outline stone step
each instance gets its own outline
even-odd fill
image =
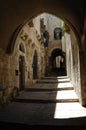
[[[41,80],[46,79],[44,80],[49,79],[57,80],[60,79],[69,79],[69,77],[67,76],[63,76],[55,77],[51,76],[49,77],[42,77]]]
[[[69,87],[57,88],[49,88],[45,87],[47,88],[43,88],[35,87],[37,88],[33,87],[31,88],[26,88],[25,91],[34,91],[32,92],[37,91],[56,91],[69,90],[74,90],[74,88],[73,87]]]
[[[60,83],[66,82],[70,82],[70,79],[69,78],[65,79],[57,79],[49,78],[45,78],[43,79],[37,80],[37,83],[58,83],[62,82]]]
[[[59,78],[55,77],[42,77],[41,80],[42,80],[46,79],[44,80],[49,79],[51,80],[52,79],[57,80]]]
[[[28,102],[28,103],[32,101],[32,103],[35,102],[37,103],[46,102],[44,103],[48,102],[46,103],[50,102],[48,103],[53,102],[51,103],[60,102],[74,102],[79,101],[79,100],[75,92],[73,91],[75,90],[65,90],[61,91],[25,91],[21,93],[20,94],[19,96],[15,97],[16,98],[12,101],[24,102]]]
[[[16,98],[11,101],[15,102],[28,103],[62,103],[75,102],[79,102],[79,100],[77,99],[72,98],[74,99],[45,99],[47,100],[39,99],[16,99]]]
[[[58,80],[45,79],[41,80],[38,80],[37,83],[43,83],[41,84],[45,83],[49,83],[47,84],[54,83],[58,83]]]

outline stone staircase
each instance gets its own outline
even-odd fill
[[[13,101],[4,109],[0,113],[0,119],[1,125],[8,126],[12,126],[13,124],[14,128],[17,123],[19,127],[22,127],[22,124],[28,127],[33,126],[37,126],[38,129],[40,125],[45,127],[54,129],[56,126],[56,130],[59,125],[61,129],[62,125],[64,129],[65,126],[76,126],[76,125],[80,126],[84,124],[85,126],[86,122],[86,108],[82,107],[79,102],[78,98],[71,83],[69,78],[65,76],[63,77],[56,77],[58,78],[52,77],[45,77],[41,79],[35,84],[31,86],[30,86],[24,91],[20,91],[19,95],[13,99]],[[83,118],[83,122],[82,120]]]
[[[26,89],[25,90],[24,92],[20,92],[19,96],[14,99],[13,101],[18,102],[37,103],[60,103],[64,102],[62,103],[69,102],[79,102],[78,98],[71,83],[70,84],[70,79],[68,77],[64,76],[65,77],[57,77],[59,78],[53,77],[45,77],[37,81],[37,83],[30,87]]]

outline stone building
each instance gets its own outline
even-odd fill
[[[61,69],[65,70],[65,74],[69,77],[79,98],[80,103],[84,106],[86,105],[86,79],[85,77],[86,73],[85,68],[86,70],[86,49],[85,45],[86,39],[86,10],[84,6],[83,1],[79,0],[74,2],[65,0],[66,4],[63,2],[57,1],[51,1],[51,2],[47,0],[46,2],[38,0],[32,0],[30,4],[29,1],[13,1],[9,0],[9,2],[5,0],[0,2],[0,14],[1,18],[0,25],[0,37],[1,35],[0,42],[0,98],[2,103],[2,96],[4,104],[10,100],[10,99],[18,94],[18,92],[28,88],[33,84],[37,82],[37,80],[45,76],[46,76],[46,70],[47,66],[52,70],[58,69],[57,70]],[[72,10],[71,3],[74,7]]]

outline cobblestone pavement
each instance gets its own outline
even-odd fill
[[[78,98],[68,77],[64,76],[62,77],[57,77],[59,78],[51,77],[47,77],[40,80],[35,84],[33,86],[29,86],[25,91],[21,91],[19,94],[19,96],[15,97],[15,99],[0,111],[0,126],[3,127],[11,127],[12,124],[13,126],[14,127],[27,127],[32,128],[36,126],[37,126],[37,128],[42,126],[42,128],[44,127],[52,128],[61,127],[61,128],[65,126],[85,126],[86,124],[86,108],[81,106],[79,102]]]

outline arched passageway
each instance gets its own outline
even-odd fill
[[[55,76],[62,76],[66,75],[71,79],[72,83],[76,86],[75,89],[77,92],[78,93],[80,88],[78,88],[76,87],[78,86],[80,87],[80,83],[78,77],[80,77],[79,62],[79,47],[77,38],[75,34],[75,32],[73,32],[71,24],[69,22],[69,25],[59,18],[51,14],[44,12],[44,13],[37,15],[33,19],[27,20],[21,25],[19,27],[15,32],[15,33],[9,47],[9,51],[8,53],[9,55],[10,53],[9,58],[11,54],[11,56],[13,59],[10,58],[10,63],[11,65],[11,60],[16,59],[16,56],[21,55],[23,55],[23,58],[20,58],[21,62],[19,64],[19,70],[21,74],[21,76],[15,77],[15,75],[12,75],[11,69],[9,75],[13,77],[11,78],[15,78],[15,82],[18,89],[23,90],[27,88],[41,78],[41,77],[52,75],[55,73]],[[48,46],[45,46],[45,36],[42,34],[46,34],[44,33],[47,32],[48,40]],[[74,57],[73,53],[76,53],[76,57]],[[14,68],[18,69],[17,66],[14,65]],[[22,45],[26,46],[25,47],[25,51],[24,48]],[[14,84],[12,84],[13,89],[14,88]],[[42,18],[43,22],[42,24],[41,20]],[[20,79],[18,82],[18,78]],[[70,54],[70,59],[69,57]],[[78,67],[77,65],[78,63]],[[46,73],[47,70],[47,74]],[[18,85],[19,83],[19,87]]]
[[[30,4],[28,1],[21,1],[21,5],[19,7],[19,1],[13,2],[10,0],[9,1],[10,4],[6,3],[7,2],[3,0],[1,3],[1,14],[2,12],[4,13],[0,15],[2,20],[0,26],[2,31],[1,36],[1,42],[0,46],[1,52],[1,64],[0,69],[1,67],[1,73],[3,73],[3,77],[0,78],[1,84],[5,88],[9,89],[9,93],[11,91],[10,86],[14,87],[16,83],[17,88],[18,86],[18,77],[15,76],[15,71],[13,71],[18,68],[18,66],[12,63],[16,63],[11,59],[17,56],[17,53],[14,57],[13,52],[18,46],[14,44],[21,42],[19,41],[15,42],[17,38],[19,38],[21,30],[24,29],[23,39],[22,39],[24,44],[29,46],[25,54],[25,87],[29,84],[33,83],[32,76],[32,66],[33,56],[32,58],[33,50],[32,45],[33,45],[35,41],[35,49],[37,49],[38,59],[38,74],[40,78],[42,67],[40,64],[41,62],[40,57],[43,57],[43,60],[45,59],[45,55],[40,55],[41,53],[40,49],[36,44],[42,44],[41,38],[39,34],[40,34],[33,25],[30,25],[33,27],[28,29],[35,30],[33,35],[34,39],[31,36],[31,31],[30,31],[28,36],[27,33],[28,31],[24,28],[23,27],[27,26],[28,21],[33,21],[32,19],[40,14],[44,12],[50,12],[48,13],[55,15],[57,18],[57,16],[66,22],[71,28],[70,32],[71,36],[69,34],[64,37],[62,40],[67,43],[67,47],[68,47],[66,51],[67,53],[66,62],[67,74],[70,78],[75,87],[75,89],[77,93],[80,100],[80,102],[86,98],[83,95],[82,89],[85,93],[85,81],[83,77],[84,74],[85,76],[85,72],[82,68],[82,66],[85,65],[84,61],[82,57],[85,57],[85,55],[82,51],[81,39],[81,35],[83,35],[83,44],[85,44],[85,36],[83,30],[83,26],[85,13],[83,13],[85,10],[82,1],[74,2],[75,3],[68,1],[52,1],[54,2],[46,1],[48,2],[38,0],[38,2],[32,0]],[[26,62],[30,56],[30,65]],[[14,69],[14,70],[12,70],[10,68],[11,65],[13,65]],[[45,63],[46,62],[43,62],[43,66],[45,67]],[[71,54],[70,58],[68,58],[69,56],[71,50]],[[10,40],[10,39],[12,34],[13,34],[11,41]],[[9,26],[10,20],[11,21],[10,28]],[[13,35],[14,29],[15,30],[16,30],[15,33]],[[5,8],[8,11],[4,12]],[[44,68],[43,73],[44,75],[45,71],[44,73],[45,68]],[[21,10],[23,6],[24,10]],[[71,4],[73,8],[74,7],[73,9],[71,8]],[[19,17],[16,15],[17,14],[19,14]],[[4,59],[3,55],[5,55]],[[71,62],[70,64],[67,62]],[[30,74],[28,77],[26,76]],[[9,79],[11,80],[9,81],[7,80]],[[9,40],[10,42],[10,44],[9,45]],[[83,97],[83,99],[82,100],[82,95]],[[18,27],[17,30],[16,27]],[[67,40],[63,40],[63,39],[65,39]],[[8,78],[5,77],[10,77],[7,79]],[[40,4],[37,3],[39,2]],[[34,12],[33,10],[34,7]],[[78,11],[78,16],[77,14]],[[4,32],[3,30],[4,27]],[[6,70],[5,72],[3,71]],[[13,73],[13,78],[12,76]],[[16,13],[15,12],[16,9]]]
[[[61,49],[57,48],[58,49],[54,49],[51,54],[50,62],[52,66],[52,75],[59,76],[66,76],[67,75],[66,68],[66,58],[65,54]]]

